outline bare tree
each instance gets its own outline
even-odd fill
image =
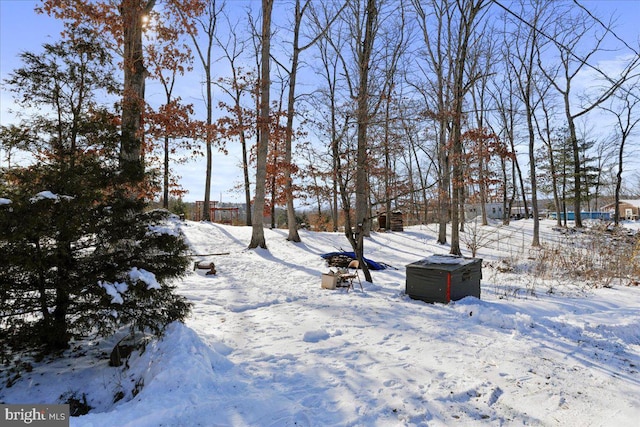
[[[379,9],[378,0],[367,0],[364,12],[364,28],[357,28],[356,62],[358,69],[358,86],[356,102],[357,140],[356,174],[355,179],[355,229],[345,227],[345,233],[353,248],[367,281],[371,282],[372,278],[364,259],[364,238],[370,229],[369,212],[368,160],[369,146],[367,138],[370,121],[370,91],[369,82],[374,42],[378,25],[378,19]]]
[[[394,27],[394,31],[386,33],[382,44],[384,52],[383,56],[385,75],[381,96],[384,107],[382,122],[382,146],[384,160],[383,171],[384,201],[386,214],[386,223],[383,227],[387,230],[391,228],[391,219],[392,203],[396,196],[393,192],[392,178],[396,175],[396,168],[392,165],[394,150],[392,146],[393,132],[393,124],[398,121],[399,113],[395,109],[398,103],[394,101],[398,87],[398,79],[400,60],[407,48],[406,41],[408,29],[405,20],[405,8],[401,4],[397,23]]]
[[[640,60],[640,56],[631,60],[617,78],[613,78],[588,62],[602,49],[602,43],[610,32],[609,27],[605,27],[606,31],[599,34],[595,30],[599,23],[586,13],[572,14],[568,12],[562,12],[563,19],[558,21],[558,27],[551,37],[558,49],[560,63],[558,67],[562,78],[558,80],[556,72],[542,65],[542,58],[538,59],[539,67],[563,99],[565,116],[567,123],[574,164],[574,205],[575,225],[578,229],[583,226],[581,216],[581,204],[583,200],[582,165],[580,158],[580,149],[575,120],[588,114],[614,95],[620,86],[627,78]],[[580,72],[588,69],[594,71],[596,75],[603,79],[603,87],[594,95],[583,101],[582,105],[576,106],[573,88],[572,84]],[[589,38],[593,39],[592,47],[583,56],[579,56],[578,50],[585,42]]]
[[[439,189],[439,233],[438,242],[444,244],[447,240],[446,232],[447,220],[451,218],[451,253],[460,255],[459,234],[462,222],[461,218],[464,202],[464,181],[462,160],[463,154],[462,132],[464,99],[477,76],[469,76],[468,60],[474,44],[478,40],[477,28],[480,12],[488,3],[482,0],[453,0],[449,1],[434,1],[429,4],[430,9],[425,9],[423,2],[416,1],[412,2],[418,18],[417,22],[425,45],[421,51],[427,68],[423,72],[427,77],[431,77],[431,90],[434,95],[431,107],[427,106],[427,114],[438,123],[436,134],[438,139]]]
[[[493,41],[486,37],[484,46],[480,46],[476,51],[469,66],[469,75],[477,74],[477,83],[471,87],[471,93],[473,109],[473,113],[475,116],[476,128],[481,131],[477,136],[484,136],[487,134],[483,130],[488,128],[488,119],[486,111],[492,109],[488,102],[492,101],[489,91],[489,82],[494,64],[495,57]],[[476,143],[480,144],[477,157],[478,163],[478,175],[477,180],[479,184],[478,188],[481,213],[481,225],[484,226],[488,225],[487,211],[488,195],[488,183],[491,172],[489,169],[490,157],[490,147],[486,144],[489,140],[483,137],[476,139]],[[494,141],[493,145],[497,145]]]
[[[519,187],[525,211],[528,211],[528,204],[525,195],[525,186],[520,162],[517,155],[516,142],[516,133],[519,122],[516,79],[512,67],[508,66],[509,47],[512,40],[505,31],[504,35],[507,40],[503,44],[502,56],[504,61],[503,68],[503,78],[497,81],[491,92],[496,105],[496,111],[498,126],[497,132],[508,146],[507,151],[511,154],[503,156],[502,166],[503,184],[504,189],[503,196],[503,207],[504,211],[503,224],[507,225],[510,220],[511,210],[517,198]],[[507,161],[511,161],[511,173],[509,178],[507,168]],[[511,181],[511,192],[508,191],[508,181]]]
[[[291,67],[289,73],[289,87],[287,103],[287,115],[285,139],[285,157],[284,161],[286,165],[285,178],[285,190],[288,228],[288,235],[287,240],[295,242],[301,241],[297,228],[294,206],[293,187],[293,183],[291,171],[292,154],[293,125],[295,110],[295,99],[296,81],[299,64],[299,57],[301,52],[312,45],[316,40],[311,43],[301,47],[299,44],[300,30],[303,16],[311,0],[306,0],[303,6],[299,0],[295,0],[293,41]]]
[[[428,192],[431,186],[427,181],[432,178],[433,171],[437,170],[437,147],[433,146],[427,146],[421,142],[421,136],[425,136],[427,130],[423,130],[421,135],[420,128],[414,124],[419,121],[415,114],[411,114],[406,106],[400,106],[400,112],[399,112],[401,132],[403,136],[403,143],[409,148],[403,152],[404,160],[407,170],[407,175],[408,183],[406,185],[410,195],[410,205],[414,210],[413,214],[416,219],[423,223],[429,222],[429,201]],[[436,176],[433,183],[438,183],[437,176]]]
[[[249,170],[249,141],[251,133],[249,129],[253,122],[247,123],[248,110],[242,106],[242,99],[249,93],[254,93],[256,76],[251,72],[245,72],[239,63],[246,46],[246,41],[238,38],[237,24],[232,24],[228,16],[226,16],[228,32],[228,37],[225,41],[216,36],[216,41],[223,53],[223,57],[228,61],[231,69],[231,76],[229,81],[218,81],[217,85],[233,100],[232,109],[235,116],[235,128],[233,132],[240,140],[242,156],[241,160],[243,173],[243,186],[246,209],[246,225],[251,226],[252,222],[251,196]]]
[[[615,117],[617,138],[619,138],[618,145],[618,160],[615,189],[615,201],[614,222],[617,227],[619,225],[620,211],[619,207],[622,184],[623,164],[625,149],[629,139],[634,132],[636,127],[640,122],[640,99],[637,95],[640,85],[640,80],[637,76],[632,80],[623,86],[616,96],[609,105],[600,107],[611,114]]]
[[[213,104],[214,102],[212,88],[213,88],[213,50],[215,43],[218,17],[224,5],[217,7],[217,0],[207,0],[205,5],[196,16],[189,16],[180,10],[182,17],[196,51],[205,75],[205,106],[206,110],[205,129],[205,145],[206,159],[205,182],[205,189],[202,219],[206,221],[210,221],[210,212],[211,186],[213,162],[213,146],[215,133],[213,127]],[[199,37],[200,30],[204,35],[204,40]],[[195,25],[191,24],[193,19]]]
[[[599,212],[601,208],[600,202],[602,194],[608,183],[609,175],[607,171],[614,167],[617,159],[615,146],[612,148],[611,138],[600,137],[597,141],[594,146],[595,151],[593,160],[595,164],[593,168],[594,174],[595,175],[592,181],[594,188],[594,193],[593,195],[594,203],[590,210],[597,212]]]
[[[532,247],[540,247],[539,214],[537,199],[537,184],[535,150],[536,136],[534,118],[535,112],[540,102],[540,98],[536,99],[536,66],[537,60],[540,56],[541,44],[539,28],[548,26],[547,20],[546,3],[542,2],[535,2],[530,6],[522,2],[520,18],[525,18],[526,24],[520,19],[515,22],[515,41],[512,46],[513,52],[509,57],[509,63],[517,82],[519,96],[523,106],[528,140],[528,148],[530,172],[529,176],[531,187],[531,200],[533,219]],[[524,213],[528,217],[529,211]]]
[[[430,220],[429,211],[429,202],[430,190],[438,185],[438,149],[435,136],[430,127],[434,123],[423,121],[424,117],[420,112],[423,108],[418,102],[412,101],[409,97],[399,96],[397,103],[399,121],[401,140],[401,144],[407,147],[402,153],[404,163],[407,170],[407,177],[408,181],[405,185],[410,197],[410,206],[414,209],[413,216],[422,223],[426,223]]]
[[[449,135],[451,129],[452,89],[453,85],[452,80],[455,56],[454,51],[454,35],[456,31],[452,23],[453,18],[454,2],[450,1],[432,1],[426,5],[429,9],[425,8],[424,2],[412,0],[412,4],[415,10],[418,26],[425,46],[417,51],[417,57],[426,63],[418,62],[418,68],[429,81],[425,87],[418,87],[414,82],[414,87],[425,98],[426,114],[437,122],[436,130],[438,161],[438,211],[439,227],[438,244],[447,244],[447,224],[450,218],[451,204],[450,186],[451,182]]]
[[[270,89],[271,85],[270,74],[271,23],[271,18],[274,0],[262,0],[261,60],[260,97],[260,114],[258,120],[258,128],[259,138],[256,153],[256,173],[255,196],[252,226],[252,236],[249,246],[250,250],[258,247],[267,248],[264,232],[264,217],[266,173],[270,128]]]
[[[285,175],[285,189],[288,231],[288,235],[287,240],[297,242],[301,241],[297,228],[294,205],[292,170],[292,153],[293,125],[295,114],[296,88],[297,75],[300,64],[300,54],[317,43],[320,38],[324,35],[329,27],[347,5],[347,2],[339,9],[308,43],[300,46],[300,33],[302,21],[306,10],[311,5],[311,0],[305,0],[303,5],[300,0],[295,0],[292,54],[291,66],[288,72],[289,79],[286,115],[285,152],[284,162],[286,166]]]
[[[559,191],[558,174],[556,163],[554,145],[554,139],[552,117],[554,114],[554,106],[551,99],[552,97],[548,94],[548,90],[538,88],[540,100],[540,107],[542,118],[539,113],[533,116],[536,126],[538,136],[545,146],[549,163],[549,172],[556,213],[556,220],[557,226],[562,227],[560,211],[561,211],[561,203]],[[547,84],[546,89],[551,88]]]
[[[453,79],[453,114],[451,138],[452,144],[452,206],[451,229],[451,244],[450,253],[454,255],[461,255],[459,231],[461,213],[464,209],[464,183],[462,159],[463,155],[462,127],[463,105],[464,99],[469,89],[469,83],[465,81],[466,63],[476,27],[481,10],[488,4],[483,0],[456,0],[456,5],[459,12],[459,34],[456,47],[457,54],[454,68]]]
[[[370,176],[371,164],[370,151],[372,147],[369,137],[374,120],[384,102],[384,96],[392,80],[388,78],[387,66],[394,61],[386,62],[385,52],[375,46],[382,22],[387,22],[390,28],[397,29],[396,13],[399,9],[390,3],[379,0],[351,1],[334,28],[320,44],[320,49],[325,66],[323,70],[330,87],[332,151],[335,163],[335,170],[345,222],[345,235],[360,262],[366,280],[371,281],[371,276],[363,259],[363,243],[371,228]],[[355,218],[351,217],[352,194],[355,194]],[[350,142],[356,146],[351,151]],[[342,161],[351,158],[354,162]]]
[[[326,86],[317,91],[314,99],[318,101],[315,108],[320,111],[328,110],[323,121],[321,116],[316,122],[321,134],[328,138],[329,152],[331,159],[331,198],[333,231],[338,231],[339,222],[338,201],[339,196],[347,222],[350,217],[350,205],[349,190],[352,179],[351,171],[348,167],[351,154],[349,150],[344,150],[340,147],[347,138],[352,112],[348,109],[349,104],[341,93],[341,85],[351,82],[341,70],[347,70],[342,52],[348,39],[343,37],[344,33],[345,20],[339,20],[335,26],[318,41],[318,56],[320,64],[317,68],[317,72],[322,78]],[[330,16],[331,12],[325,3],[320,11],[315,7],[311,10],[313,15],[316,28],[323,28],[325,20],[318,15]],[[353,100],[354,94],[348,85],[347,98]]]

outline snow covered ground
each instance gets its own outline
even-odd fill
[[[330,270],[319,254],[349,248],[343,234],[302,232],[303,244],[286,242],[287,230],[265,230],[269,250],[246,250],[252,229],[186,221],[182,227],[196,254],[227,252],[231,254],[196,258],[216,263],[217,275],[207,277],[204,270],[192,271],[180,284],[178,289],[194,303],[193,314],[185,324],[171,324],[163,341],[151,343],[143,354],[134,353],[127,368],[108,367],[108,353],[117,339],[95,344],[84,342],[75,344],[68,358],[38,362],[9,388],[0,387],[0,403],[56,403],[70,396],[85,397],[92,410],[86,415],[72,419],[71,426],[446,426],[451,425],[636,426],[640,417],[640,288],[617,285],[610,288],[591,288],[584,283],[546,282],[526,273],[526,267],[503,273],[496,268],[504,258],[525,266],[530,256],[531,221],[517,221],[491,232],[500,240],[480,248],[477,256],[484,259],[481,300],[470,297],[447,305],[418,302],[405,295],[405,265],[434,254],[447,254],[448,248],[436,244],[436,227],[416,226],[399,233],[375,233],[365,243],[366,257],[396,267],[372,273],[374,283],[363,283],[364,290],[321,290],[321,273]],[[542,221],[542,242],[560,242],[564,238],[552,229],[553,221]],[[112,403],[118,392],[123,399]]]

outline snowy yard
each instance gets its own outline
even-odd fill
[[[207,277],[204,270],[190,272],[178,287],[195,305],[186,325],[171,324],[163,341],[150,344],[144,353],[131,356],[128,369],[108,367],[108,353],[117,339],[100,344],[78,343],[70,350],[70,358],[38,362],[9,388],[0,387],[0,403],[58,403],[62,396],[86,397],[91,413],[71,420],[71,426],[439,426],[458,425],[635,426],[640,414],[640,288],[615,285],[610,288],[591,288],[584,283],[544,282],[520,270],[499,273],[494,267],[503,258],[528,263],[531,221],[517,221],[494,232],[503,234],[498,243],[478,250],[484,261],[481,299],[467,298],[448,305],[418,302],[405,295],[405,265],[434,254],[446,254],[449,248],[436,244],[436,227],[413,226],[400,233],[375,233],[365,243],[365,256],[396,268],[372,272],[374,283],[363,283],[364,291],[327,290],[320,287],[321,274],[329,270],[320,254],[342,249],[351,250],[343,234],[302,232],[303,244],[286,242],[287,230],[265,230],[269,250],[247,251],[251,228],[185,221],[182,228],[196,254],[226,252],[230,255],[197,258],[216,262],[217,275]],[[542,243],[562,240],[548,219],[542,222]],[[117,392],[125,397],[114,404]]]

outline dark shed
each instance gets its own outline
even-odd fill
[[[403,232],[403,213],[400,211],[393,211],[390,215],[390,230],[396,232]],[[387,217],[389,214],[386,212],[382,212],[384,213],[378,214],[378,225],[379,229],[386,229]]]
[[[406,292],[411,298],[433,303],[434,302],[445,303],[461,299],[467,296],[472,296],[480,298],[480,281],[482,277],[481,268],[482,259],[460,257],[449,255],[433,255],[429,257],[406,266]]]
[[[398,232],[403,232],[403,215],[401,211],[395,211],[391,213],[391,231]]]

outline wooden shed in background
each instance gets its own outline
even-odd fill
[[[404,223],[403,214],[400,210],[391,212],[390,225],[390,231],[401,232],[403,231],[403,221]],[[378,215],[378,228],[381,230],[386,230],[387,213],[385,212]]]

